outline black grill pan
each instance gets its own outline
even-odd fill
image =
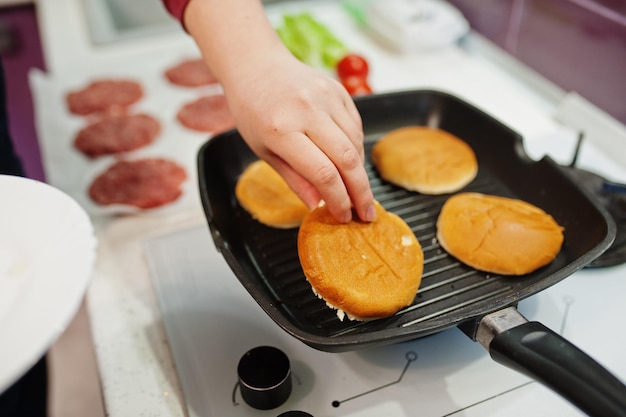
[[[234,190],[238,176],[256,158],[235,129],[212,138],[200,149],[198,157],[200,194],[213,240],[240,281],[255,300],[278,325],[293,336],[316,349],[338,352],[410,340],[457,326],[472,338],[482,342],[496,360],[505,363],[509,346],[500,355],[493,350],[497,341],[517,337],[514,343],[520,348],[524,335],[508,336],[524,320],[515,309],[517,302],[554,284],[587,265],[609,247],[615,236],[615,225],[605,209],[595,202],[549,157],[533,162],[524,152],[521,136],[488,115],[453,95],[433,90],[418,90],[367,96],[355,100],[362,117],[365,135],[366,166],[375,197],[386,209],[399,215],[408,223],[423,247],[425,262],[422,283],[413,304],[390,318],[365,322],[340,321],[334,312],[314,295],[303,274],[297,255],[297,229],[281,230],[264,226],[253,219],[236,201]],[[380,178],[369,159],[369,149],[380,137],[392,129],[408,125],[422,125],[440,128],[460,137],[472,147],[478,159],[479,171],[476,179],[463,190],[520,198],[546,210],[565,228],[564,244],[556,259],[547,266],[523,277],[505,277],[478,271],[464,265],[446,253],[437,242],[435,226],[440,209],[449,195],[430,196],[408,191],[390,184]],[[578,395],[568,395],[551,376],[538,375],[536,370],[522,369],[551,386],[571,400]],[[613,379],[611,384],[622,387],[618,381],[602,369],[607,374],[595,379]],[[506,366],[520,367],[518,358]],[[626,410],[625,399],[617,407]],[[542,360],[536,367],[546,368]],[[513,325],[502,325],[512,319]]]

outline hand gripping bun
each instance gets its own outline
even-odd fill
[[[439,129],[416,126],[409,126],[392,130],[376,142],[372,149],[372,160],[382,178],[394,184],[409,190],[427,194],[443,194],[458,191],[474,179],[478,171],[478,164],[474,153],[469,145],[454,135]]]
[[[476,269],[503,275],[521,275],[529,273],[551,262],[558,254],[564,239],[563,230],[550,215],[535,206],[520,200],[474,193],[461,193],[448,199],[442,209],[437,222],[437,237],[442,247],[450,254],[462,262]]]
[[[244,171],[238,180],[235,190],[236,197],[243,208],[249,212],[251,216],[267,226],[286,229],[299,226],[304,216],[309,212],[308,208],[295,193],[289,187],[283,178],[265,161],[259,160],[249,165]]]
[[[313,210],[304,218],[298,234],[298,253],[304,273],[314,292],[331,307],[338,310],[338,315],[342,320],[344,314],[355,320],[367,320],[387,317],[412,303],[419,287],[423,270],[423,253],[420,245],[411,229],[400,217],[385,210],[380,204],[376,203],[376,220],[370,223],[355,221],[346,224],[338,223],[330,213],[327,207],[323,205]]]

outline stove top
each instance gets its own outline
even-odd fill
[[[471,341],[456,328],[413,341],[385,347],[345,353],[327,353],[312,349],[284,332],[270,320],[244,289],[216,250],[206,227],[199,227],[164,236],[145,242],[145,249],[166,331],[190,416],[276,416],[295,411],[314,416],[371,417],[375,416],[404,417],[416,415],[431,416],[510,416],[540,414],[549,410],[551,415],[582,415],[579,411],[543,386],[492,361],[480,345]],[[606,366],[619,365],[616,374],[626,376],[626,364],[621,356],[626,340],[623,336],[612,341],[617,351],[607,353],[594,344],[585,348],[586,333],[603,314],[582,326],[573,322],[573,317],[592,309],[597,309],[608,299],[601,297],[579,302],[594,276],[592,271],[581,271],[557,285],[521,303],[519,309],[529,319],[536,318],[589,352],[603,354],[602,361]],[[247,351],[260,346],[270,346],[280,350],[288,357],[292,374],[292,388],[288,399],[277,408],[261,411],[243,401],[236,368]],[[611,284],[624,288],[624,282],[613,275]]]
[[[302,343],[279,328],[261,309],[243,287],[214,245],[208,227],[204,225],[144,241],[144,249],[161,314],[189,415],[208,417],[273,416],[358,417],[459,416],[470,417],[547,415],[583,416],[579,410],[541,384],[494,362],[479,344],[473,342],[456,328],[408,342],[382,347],[342,353],[320,352]],[[621,379],[626,381],[626,360],[622,354],[626,345],[626,333],[614,331],[615,318],[626,316],[623,295],[626,291],[626,263],[602,268],[589,268],[579,271],[555,285],[521,302],[517,309],[530,320],[537,320],[565,337],[597,360]],[[238,367],[248,353],[258,347],[272,347],[288,357],[291,380],[290,392],[270,409],[264,410],[244,399]],[[577,168],[570,170],[592,189],[600,184],[620,185],[606,178],[626,178],[623,170],[588,143],[582,150]],[[525,144],[528,155],[537,158],[547,153],[565,167],[572,147],[565,146],[562,137]],[[602,175],[594,173],[590,167],[602,167]]]

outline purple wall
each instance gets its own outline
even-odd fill
[[[475,30],[481,33],[567,91],[574,90],[626,125],[626,1],[620,0],[449,0],[462,11]]]
[[[2,49],[2,60],[5,71],[7,94],[7,107],[9,119],[9,129],[17,152],[21,157],[27,176],[41,181],[45,180],[45,176],[41,161],[34,118],[33,101],[28,82],[28,70],[34,67],[44,69],[44,63],[34,7],[31,5],[4,8],[0,9],[0,25],[2,25],[4,35],[2,40],[12,43]]]

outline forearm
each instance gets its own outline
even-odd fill
[[[289,54],[267,18],[262,3],[258,0],[191,0],[186,9],[183,19],[185,26],[194,39],[211,70],[227,91],[240,85],[242,80],[250,80],[250,77],[259,76],[265,71],[271,71],[272,56]]]

